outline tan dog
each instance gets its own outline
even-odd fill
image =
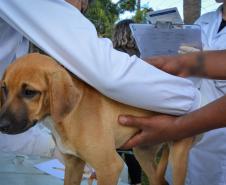
[[[65,185],[79,185],[81,180],[85,162],[89,164],[96,170],[97,179],[99,185],[116,185],[123,166],[123,162],[115,150],[123,145],[129,138],[135,134],[138,130],[121,126],[117,122],[117,118],[119,114],[130,114],[138,116],[149,116],[155,114],[150,112],[125,105],[112,100],[102,95],[94,89],[78,79],[69,74],[64,68],[55,62],[52,58],[38,54],[31,54],[19,59],[10,65],[3,77],[2,84],[2,94],[1,98],[2,106],[0,114],[0,130],[5,133],[10,134],[15,134],[20,133],[30,128],[38,121],[50,116],[53,121],[50,123],[57,145],[64,156],[66,169],[65,178]],[[168,154],[164,150],[164,155],[158,167],[156,165],[154,160],[157,152],[160,146],[153,146],[155,147],[134,148],[134,152],[136,157],[149,179],[152,185],[160,185],[165,184],[164,179],[164,174],[167,162]],[[174,185],[182,185],[185,177],[187,160],[187,154],[191,145],[191,139],[174,144],[170,154],[173,170]]]

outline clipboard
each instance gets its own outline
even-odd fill
[[[163,22],[159,21],[154,24],[130,24],[131,31],[134,37],[142,58],[157,56],[167,55],[169,56],[173,55],[177,55],[179,50],[180,46],[187,46],[194,47],[198,49],[202,50],[201,31],[201,27],[198,25],[173,24],[170,22]]]

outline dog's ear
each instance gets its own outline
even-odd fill
[[[73,82],[72,78],[66,70],[62,69],[58,70],[58,71],[51,74],[48,74],[49,88],[50,109],[50,111],[52,118],[55,122],[56,123],[61,122],[65,117],[69,115],[79,102],[80,100],[81,94],[78,88],[77,89],[75,85]]]

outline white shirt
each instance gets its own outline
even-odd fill
[[[187,172],[186,185],[226,185],[226,128],[222,128],[211,131],[204,134],[202,139],[191,149],[189,156],[188,170]],[[204,50],[219,50],[226,49],[226,27],[218,33],[219,26],[222,20],[222,6],[217,11],[208,13],[200,17],[195,23],[200,25],[202,30],[202,39]],[[200,89],[202,96],[202,101],[204,105],[213,101],[221,97],[226,94],[226,80],[212,80],[202,79]],[[168,179],[171,185],[172,185],[172,179],[169,175],[170,172],[168,168]]]
[[[190,159],[188,171],[188,184],[197,185],[205,185],[209,184],[214,185],[226,185],[226,128],[221,128],[223,129],[218,129],[208,132],[203,136],[202,140],[195,145],[191,151],[189,157]],[[218,33],[219,28],[222,20],[222,5],[217,11],[207,14],[201,17],[197,22],[202,28],[202,38],[205,50],[219,50],[226,49],[226,27]],[[226,94],[226,80],[208,80],[204,79],[206,80],[202,80],[200,90],[205,104],[209,103],[221,97]]]
[[[0,62],[0,79],[8,65],[14,60],[19,57],[27,53],[28,51],[29,43],[28,45],[28,40],[24,38],[21,34],[17,32],[8,24],[0,18],[0,32],[1,30],[0,37]]]
[[[76,75],[107,96],[118,101],[134,106],[165,113],[179,115],[196,109],[200,103],[200,97],[199,93],[190,81],[185,79],[173,76],[159,70],[143,61],[135,56],[131,57],[124,53],[114,50],[110,40],[98,38],[95,28],[78,10],[69,4],[61,0],[40,0],[36,1],[32,0],[11,0],[9,1],[0,1],[0,17],[16,30],[41,48],[53,57],[69,70]],[[0,59],[2,59],[2,53],[0,53]]]
[[[26,155],[37,155],[44,156],[53,157],[55,149],[55,144],[50,132],[43,126],[40,124],[36,125],[25,132],[20,134],[14,135],[9,135],[0,133],[0,152],[12,153]]]

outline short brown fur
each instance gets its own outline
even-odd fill
[[[96,171],[98,182],[99,185],[116,185],[123,166],[123,162],[114,149],[120,147],[139,130],[120,126],[117,122],[118,115],[123,114],[130,114],[138,116],[150,116],[156,114],[152,112],[143,110],[119,103],[104,96],[93,88],[72,75],[50,57],[38,54],[30,54],[15,61],[7,70],[4,76],[3,81],[6,85],[9,91],[7,99],[3,106],[5,110],[16,105],[18,110],[21,106],[15,103],[16,97],[20,97],[21,89],[24,84],[26,88],[41,92],[33,98],[29,99],[21,97],[22,101],[26,104],[28,124],[27,129],[32,125],[33,120],[41,120],[50,115],[54,121],[53,126],[58,135],[61,144],[64,146],[65,150],[61,147],[61,151],[64,156],[66,168],[65,181],[65,185],[79,185],[80,183],[85,162],[90,164]],[[167,164],[166,160],[167,156],[163,157],[164,161],[160,162],[161,166],[157,167],[155,163],[155,155],[161,146],[150,146],[144,148],[138,147],[134,149],[135,156],[148,177],[151,185],[161,185],[165,184],[164,177],[164,172]],[[173,172],[174,185],[183,185],[186,173],[187,159],[188,152],[192,143],[186,140],[173,145],[170,150],[170,157],[174,173]],[[169,155],[166,150],[165,154]],[[181,161],[176,160],[181,159]]]

